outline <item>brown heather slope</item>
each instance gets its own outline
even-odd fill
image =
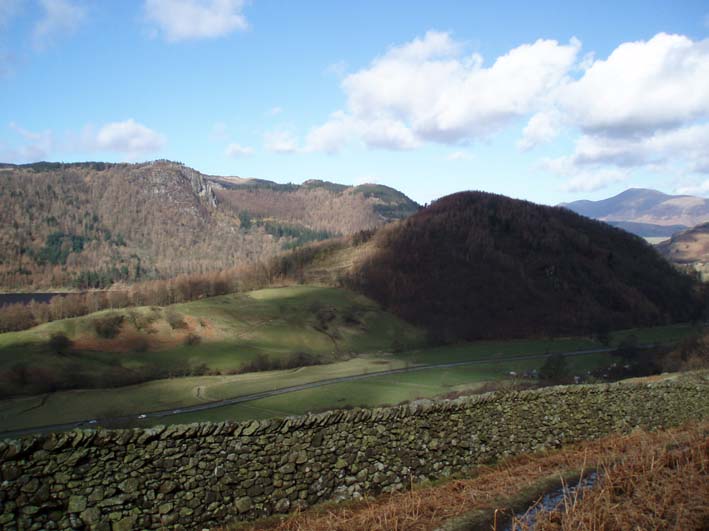
[[[75,164],[40,163],[21,166],[3,165],[0,169],[0,289],[30,289],[56,287],[94,288],[152,278],[169,278],[179,274],[215,271],[269,258],[286,249],[311,241],[377,227],[415,212],[419,207],[404,195],[387,187],[371,185],[351,187],[318,181],[309,181],[302,185],[282,185],[266,181],[206,176],[179,163],[158,161],[140,164],[79,163]]]
[[[449,341],[463,339],[524,337],[586,333],[611,328],[630,328],[699,318],[701,310],[693,279],[675,269],[641,238],[558,207],[548,207],[481,192],[465,192],[445,197],[405,220],[388,225],[372,234],[362,234],[350,239],[350,243],[330,242],[296,252],[282,267],[283,271],[301,268],[303,278],[322,280],[329,268],[337,272],[329,280],[342,283],[373,298],[400,317],[430,330],[437,339]]]
[[[415,488],[410,491],[339,504],[325,504],[281,519],[273,518],[261,522],[238,524],[225,528],[230,531],[262,530],[285,531],[341,531],[360,530],[383,531],[480,530],[503,529],[511,509],[518,511],[532,505],[550,488],[554,488],[562,480],[598,469],[608,476],[565,516],[560,517],[558,513],[543,514],[538,529],[565,531],[584,529],[605,530],[635,529],[702,530],[709,522],[709,511],[706,503],[709,448],[707,444],[708,424],[700,424],[654,433],[636,431],[627,436],[617,435],[566,447],[543,454],[525,455],[508,459],[495,466],[481,466],[467,478],[450,481],[437,486]]]
[[[701,273],[706,275],[709,262],[709,223],[704,223],[693,228],[675,234],[668,240],[657,245],[658,251],[675,264],[692,267]]]

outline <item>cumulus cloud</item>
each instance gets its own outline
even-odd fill
[[[294,135],[287,131],[272,131],[266,133],[264,136],[265,146],[267,150],[275,153],[288,154],[298,151],[298,143]]]
[[[268,114],[271,116],[276,116],[282,113],[283,111],[283,109],[279,106],[275,106],[270,109],[269,108]]]
[[[646,41],[623,43],[614,50],[607,59],[598,59],[592,62],[580,79],[565,85],[558,93],[558,105],[568,115],[570,120],[584,131],[612,135],[648,134],[658,129],[676,127],[709,115],[709,39],[695,42],[685,36],[661,33]]]
[[[557,112],[551,111],[541,111],[532,116],[523,131],[523,137],[518,143],[518,148],[523,151],[531,149],[538,145],[550,142],[559,134],[561,123],[561,117]]]
[[[358,118],[341,111],[332,114],[327,122],[311,130],[308,134],[306,141],[306,151],[320,151],[332,154],[337,152],[354,139],[359,139],[368,147],[396,150],[405,150],[417,148],[422,144],[413,131],[401,121],[384,116],[367,119]]]
[[[454,40],[449,33],[430,31],[423,37],[390,49],[367,67],[345,77],[341,84],[347,98],[347,109],[333,114],[328,122],[314,129],[311,134],[331,151],[335,140],[323,141],[327,133],[340,139],[358,137],[369,146],[391,149],[409,149],[425,142],[457,143],[491,135],[515,119],[537,110],[554,90],[564,82],[576,59],[581,44],[574,39],[566,46],[552,40],[541,40],[514,48],[487,67],[479,54],[465,55],[462,44]],[[310,146],[317,150],[317,143]]]
[[[571,175],[567,191],[588,191],[621,180],[621,176],[628,175],[632,169],[641,168],[665,173],[677,171],[681,174],[709,174],[709,124],[704,123],[671,130],[659,130],[649,136],[630,136],[626,137],[595,135],[584,135],[579,138],[571,155],[545,161],[544,167],[558,174]],[[603,175],[606,177],[590,179],[593,185],[586,189],[580,185],[584,177],[590,175]]]
[[[672,171],[684,175],[700,173],[709,174],[709,47],[709,39],[694,41],[685,36],[661,33],[648,40],[620,44],[606,59],[595,59],[587,63],[581,76],[559,88],[553,102],[553,109],[563,117],[563,123],[582,132],[571,155],[559,159],[575,174],[569,182],[569,190],[585,191],[576,175],[584,175],[593,168],[604,171],[607,176],[637,168],[660,172]],[[611,177],[597,182],[614,182]]]
[[[131,119],[125,121],[108,123],[98,128],[91,125],[86,125],[80,133],[68,132],[57,137],[52,130],[47,129],[41,132],[35,132],[24,128],[14,123],[8,125],[23,141],[18,148],[0,144],[0,160],[15,162],[33,162],[47,159],[54,156],[59,152],[86,152],[105,151],[122,154],[126,160],[133,160],[142,155],[158,151],[164,147],[166,141],[164,136]]]
[[[254,148],[246,146],[242,146],[236,143],[230,143],[225,149],[225,155],[232,158],[238,158],[250,155],[254,153]]]
[[[681,186],[675,189],[675,193],[683,195],[695,195],[704,196],[709,195],[709,179],[694,184]]]
[[[630,173],[626,170],[596,166],[579,167],[574,162],[572,157],[562,157],[554,159],[546,159],[541,162],[541,168],[565,178],[565,182],[561,186],[561,190],[569,192],[590,192],[595,191],[616,183],[621,182],[630,178]]]
[[[573,153],[559,158],[569,179],[568,190],[588,191],[623,179],[636,167],[658,171],[671,167],[686,173],[709,173],[707,122],[709,118],[709,39],[695,41],[685,36],[660,33],[645,41],[620,43],[607,57],[597,57],[593,51],[581,54],[581,43],[573,38],[566,44],[544,39],[518,46],[487,63],[479,53],[466,54],[464,45],[445,32],[430,31],[422,37],[390,48],[364,68],[343,77],[341,85],[347,104],[309,132],[305,142],[306,150],[334,153],[356,140],[371,148],[412,149],[429,142],[464,146],[526,119],[526,123],[517,147],[524,151],[554,140],[563,133],[579,135]]]
[[[245,0],[145,0],[144,8],[146,17],[149,21],[155,24],[167,41],[174,42],[183,40],[221,37],[238,30],[244,30],[248,28],[248,23],[242,12],[245,4]]]
[[[157,152],[165,146],[166,140],[164,136],[132,119],[105,124],[95,132],[90,128],[86,129],[84,135],[86,147],[93,150],[117,152],[123,154],[130,159],[149,153]]]
[[[23,139],[23,144],[18,147],[12,147],[5,145],[0,145],[0,155],[3,161],[14,163],[23,163],[34,162],[47,159],[55,147],[55,141],[54,136],[51,130],[47,130],[39,132],[32,132],[12,122],[7,126]]]
[[[70,34],[76,31],[86,18],[86,9],[77,3],[67,0],[39,0],[43,11],[42,18],[35,24],[32,34],[32,41],[35,48],[40,49],[46,48],[60,36]]]

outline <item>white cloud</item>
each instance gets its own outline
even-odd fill
[[[248,23],[242,12],[245,4],[245,0],[145,0],[145,12],[147,19],[158,27],[166,40],[171,42],[192,39],[221,37],[237,30],[244,30],[248,28]]]
[[[423,37],[393,48],[374,60],[369,67],[348,75],[341,83],[347,98],[347,110],[334,113],[329,122],[313,130],[312,135],[319,137],[328,132],[343,136],[343,127],[349,130],[349,136],[358,136],[369,146],[399,149],[416,147],[427,141],[452,143],[484,137],[499,130],[514,119],[536,111],[565,80],[576,59],[581,44],[574,39],[566,46],[552,40],[541,40],[514,48],[487,67],[483,65],[483,59],[479,54],[463,55],[463,44],[454,41],[448,33],[430,31]],[[387,130],[380,132],[382,125]]]
[[[107,123],[98,129],[91,125],[85,126],[80,134],[73,132],[67,132],[60,139],[55,138],[55,134],[50,130],[35,132],[26,129],[14,123],[10,123],[8,127],[23,139],[24,143],[18,147],[12,147],[0,144],[0,160],[15,162],[33,162],[47,159],[59,152],[86,152],[105,151],[118,153],[124,155],[126,160],[133,160],[142,155],[158,151],[164,147],[166,141],[164,136],[130,118],[128,121]]]
[[[407,150],[419,147],[421,142],[407,126],[400,121],[385,117],[378,117],[367,120],[355,117],[341,111],[332,114],[328,121],[322,125],[311,130],[307,136],[305,151],[320,151],[328,153],[336,153],[353,140],[359,139],[368,147],[380,148],[392,150]]]
[[[332,154],[339,151],[357,134],[357,128],[354,119],[343,112],[339,111],[332,114],[329,120],[320,126],[312,129],[308,134],[306,140],[306,151],[320,151]]]
[[[678,167],[685,173],[709,173],[709,122],[670,130],[660,130],[648,136],[639,136],[617,137],[601,135],[584,135],[577,141],[573,155],[565,158],[575,166],[607,165],[621,168],[644,167],[652,169],[657,168]]]
[[[686,185],[676,188],[675,193],[685,195],[695,195],[704,196],[709,194],[709,179],[700,182],[692,185]]]
[[[225,149],[225,155],[232,158],[237,158],[241,157],[248,156],[254,153],[254,149],[252,147],[242,146],[236,143],[230,143]]]
[[[43,16],[34,26],[32,34],[32,42],[36,49],[44,49],[60,36],[75,32],[84,21],[86,17],[86,9],[82,6],[69,0],[39,0],[43,10]]]
[[[559,114],[553,111],[543,111],[537,113],[532,116],[523,131],[523,137],[518,143],[518,148],[523,151],[531,149],[538,145],[550,142],[559,134],[560,128],[560,118]]]
[[[275,106],[270,109],[269,108],[268,114],[271,116],[276,116],[282,113],[283,111],[283,109],[279,106]]]
[[[564,133],[581,134],[572,153],[556,159],[556,168],[569,179],[564,188],[574,191],[593,190],[627,178],[635,167],[654,172],[670,171],[675,175],[709,174],[709,39],[695,41],[685,36],[660,33],[645,41],[620,43],[607,57],[598,58],[592,50],[581,55],[581,43],[574,38],[567,44],[542,39],[515,47],[486,65],[480,54],[465,54],[464,45],[447,33],[430,31],[421,37],[389,49],[365,67],[346,76],[340,82],[347,104],[309,132],[305,144],[306,151],[336,152],[356,140],[369,148],[414,149],[428,142],[462,145],[484,138],[524,119],[528,120],[517,146],[524,151],[552,141]],[[555,164],[547,160],[543,166],[552,171]]]
[[[166,141],[164,136],[132,119],[126,121],[109,123],[102,126],[94,136],[89,128],[85,133],[87,147],[97,150],[121,153],[130,158],[134,158],[140,155],[158,151],[164,147]]]
[[[632,135],[652,133],[658,129],[678,127],[689,122],[709,116],[709,39],[695,42],[685,36],[660,33],[648,41],[623,43],[614,50],[607,59],[594,61],[580,79],[564,86],[558,94],[558,105],[568,116],[570,121],[586,132],[601,133],[609,135]]]
[[[565,178],[565,182],[561,186],[561,190],[569,192],[589,192],[599,190],[616,183],[621,182],[630,178],[630,174],[627,170],[623,170],[615,168],[607,168],[595,166],[581,167],[575,164],[572,157],[562,157],[554,159],[546,159],[542,161],[541,166],[542,168]]]
[[[4,162],[19,163],[25,163],[46,160],[55,148],[55,143],[54,136],[51,130],[47,130],[40,132],[36,132],[30,131],[19,126],[12,121],[8,126],[23,139],[25,143],[18,147],[11,147],[4,145],[0,145],[0,156]]]
[[[298,144],[296,139],[293,134],[287,131],[272,131],[266,133],[264,136],[265,146],[267,150],[275,153],[287,154],[296,152],[298,149]]]
[[[447,156],[447,160],[452,161],[468,160],[472,158],[472,157],[468,152],[464,151],[456,151],[451,153]]]

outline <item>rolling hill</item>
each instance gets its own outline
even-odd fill
[[[82,289],[106,287],[116,282],[131,282],[144,279],[173,277],[185,273],[209,272],[265,259],[307,242],[377,227],[416,212],[418,205],[396,190],[380,185],[347,186],[312,180],[301,185],[283,184],[260,180],[209,176],[180,164],[166,160],[139,164],[78,163],[74,164],[42,163],[18,166],[5,164],[0,167],[0,289],[28,289],[70,287]]]
[[[689,320],[699,312],[692,279],[676,270],[642,239],[597,221],[583,217],[563,208],[542,206],[482,192],[466,192],[445,197],[403,221],[384,226],[369,237],[350,238],[349,242],[328,242],[294,253],[289,265],[301,263],[303,278],[323,281],[340,282],[371,297],[405,320],[426,327],[442,340],[536,336],[581,333],[607,328],[625,328]]]
[[[356,354],[412,348],[423,344],[424,333],[383,310],[373,301],[347,290],[322,287],[295,286],[227,295],[163,307],[147,306],[97,312],[84,316],[47,323],[25,331],[0,334],[0,398],[17,394],[35,394],[63,389],[119,387],[157,379],[283,369],[348,359]],[[61,333],[71,341],[65,348],[57,348],[50,339]]]
[[[658,251],[674,263],[683,266],[689,266],[700,272],[705,279],[708,272],[707,265],[709,262],[709,223],[705,223],[692,228],[675,234],[668,240],[659,244],[657,247]]]
[[[643,237],[671,236],[675,232],[709,221],[709,200],[689,195],[668,195],[655,190],[645,189],[629,189],[613,197],[598,201],[581,200],[560,205],[582,215],[607,222]]]

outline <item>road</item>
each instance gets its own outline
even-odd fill
[[[470,361],[452,362],[437,364],[421,365],[405,368],[327,379],[240,396],[228,399],[177,408],[124,416],[99,419],[90,419],[68,423],[42,426],[12,431],[0,432],[0,438],[11,438],[34,433],[44,433],[67,430],[78,428],[88,428],[105,423],[117,423],[140,420],[150,418],[161,418],[181,414],[198,412],[257,400],[270,397],[339,383],[356,381],[370,378],[415,372],[433,369],[450,368],[499,362],[521,361],[525,360],[546,358],[551,354],[540,354],[538,355],[523,355],[500,358],[489,358]],[[616,348],[598,348],[560,353],[566,356],[578,356],[591,354],[612,352]]]

